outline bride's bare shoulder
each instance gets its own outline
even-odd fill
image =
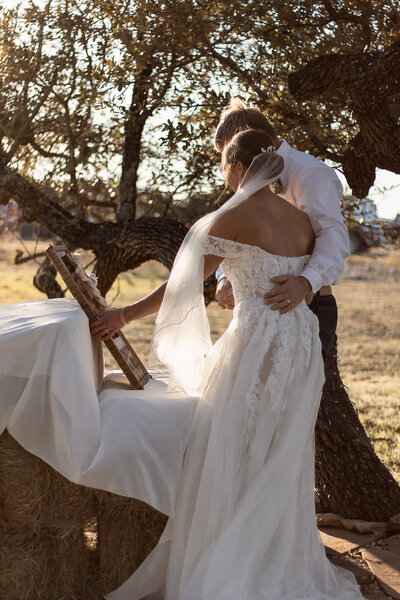
[[[240,211],[238,211],[238,207],[235,207],[222,215],[211,227],[208,233],[213,236],[220,237],[228,239],[235,240],[237,236],[240,229],[241,218],[240,217]]]

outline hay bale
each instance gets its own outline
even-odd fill
[[[85,528],[95,516],[97,507],[93,490],[72,484],[44,462],[24,449],[6,432],[0,438],[0,500],[2,507],[0,525],[0,598],[14,600],[71,600],[99,598],[99,582],[94,580],[93,575],[97,561],[97,554],[86,540]]]
[[[139,565],[156,544],[165,526],[167,518],[143,502],[73,484],[40,459],[23,449],[6,431],[0,438],[0,597],[9,600],[95,600],[103,598],[103,594],[119,586]]]
[[[9,433],[5,432],[0,438],[0,493],[3,506],[2,517],[7,525],[28,527],[34,531],[38,531],[46,527],[68,530],[80,529],[96,515],[95,497],[92,489],[73,484],[39,458],[28,452],[14,440]]]
[[[166,524],[167,517],[150,506],[138,500],[127,498],[106,492],[98,492],[98,500],[99,508],[97,526],[99,561],[99,573],[101,584],[101,589],[106,593],[111,591],[123,583],[141,563],[157,543]]]
[[[78,531],[61,538],[55,534],[33,533],[22,528],[16,531],[5,531],[0,529],[0,597],[9,600],[98,600],[103,597],[99,589],[99,582],[95,580],[94,575],[97,558],[87,549],[84,534]]]
[[[41,486],[40,471],[40,461],[32,455],[28,458],[25,452],[6,431],[0,438],[0,494],[2,505],[2,509],[0,517],[2,525],[20,526],[29,526],[34,530],[38,528],[38,518],[40,522],[40,507],[42,499],[42,495],[37,488]]]

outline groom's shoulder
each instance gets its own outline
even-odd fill
[[[299,175],[304,171],[313,170],[321,172],[319,173],[324,173],[329,176],[336,175],[333,169],[320,160],[308,153],[298,150],[286,143],[287,145],[287,155],[286,160],[288,169],[293,172],[295,172]]]

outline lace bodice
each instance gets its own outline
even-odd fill
[[[271,278],[285,274],[299,275],[303,271],[310,255],[295,257],[287,257],[270,253],[257,246],[247,244],[209,235],[206,239],[203,247],[205,254],[211,254],[225,258],[221,264],[224,273],[232,284],[235,303],[234,318],[241,322],[240,330],[242,335],[247,338],[251,336],[262,312],[268,311],[270,321],[286,315],[280,315],[278,311],[272,311],[264,302],[263,297],[266,292],[274,287]],[[305,319],[309,320],[309,310],[304,301],[293,310],[300,311],[305,311]],[[281,319],[283,328],[285,319]]]
[[[257,246],[247,244],[209,235],[206,239],[204,245],[204,252],[225,258],[221,265],[225,274],[232,284],[236,304],[249,299],[261,298],[265,293],[274,286],[270,279],[276,276],[288,273],[298,275],[303,271],[310,255],[306,255],[298,257],[287,257],[270,253]]]

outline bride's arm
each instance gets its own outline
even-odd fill
[[[205,255],[204,258],[204,280],[208,278],[211,274],[213,274],[219,266],[223,260],[223,257],[220,257],[212,255]]]
[[[122,309],[124,311],[123,315],[126,322],[148,316],[159,311],[168,281],[166,281],[145,297],[138,301]],[[208,255],[204,257],[204,280],[214,272],[224,258]]]
[[[168,281],[166,281],[148,295],[136,302],[122,309],[124,312],[124,317],[127,322],[148,316],[158,312],[162,302]]]
[[[145,297],[138,301],[121,309],[110,310],[105,313],[96,321],[90,323],[90,329],[93,336],[101,338],[104,341],[111,338],[115,333],[130,321],[145,317],[158,312],[162,302],[168,281],[166,281]],[[209,255],[204,258],[204,280],[213,273],[223,259],[219,257]]]
[[[132,304],[119,309],[113,309],[106,312],[96,321],[90,323],[90,329],[93,336],[101,338],[104,341],[110,338],[127,323],[133,320],[148,316],[159,311],[168,281],[166,281],[145,297],[138,301]]]

